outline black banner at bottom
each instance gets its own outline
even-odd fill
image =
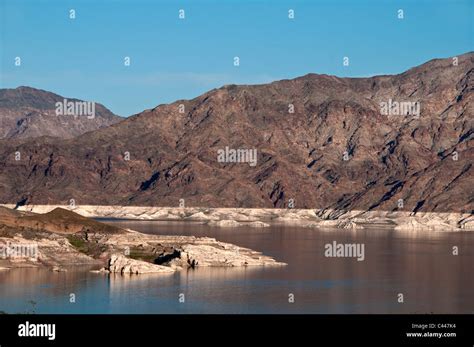
[[[146,344],[159,345],[170,343],[182,345],[186,343],[227,345],[244,344],[254,345],[258,340],[266,345],[275,340],[280,344],[291,341],[293,345],[299,342],[321,345],[336,343],[358,344],[363,343],[376,343],[381,346],[433,345],[446,346],[474,346],[474,315],[0,315],[0,347],[21,346],[61,346],[84,345],[96,346],[102,343],[106,346],[115,345],[129,345],[133,346]]]

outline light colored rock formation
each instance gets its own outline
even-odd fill
[[[236,221],[231,219],[230,220],[226,219],[227,220],[221,220],[219,221],[213,220],[208,223],[209,226],[226,227],[250,227],[255,228],[268,227],[271,225],[270,224],[259,221],[245,222]]]
[[[190,244],[182,246],[181,256],[181,260],[190,265],[199,267],[206,266],[227,266],[231,267],[240,266],[269,266],[274,265],[279,266],[287,264],[277,262],[273,259],[248,249],[238,247],[230,244],[219,243],[216,245],[196,245]]]
[[[180,256],[169,261],[168,265],[175,268],[188,267],[213,266],[255,266],[286,265],[285,263],[277,262],[272,258],[250,249],[241,247],[228,243],[217,241],[215,238],[187,236],[174,236],[152,235],[129,231],[129,233],[112,235],[103,243],[114,247],[114,249],[123,253],[127,247],[140,247],[143,249],[153,249],[157,245],[173,247]]]
[[[467,230],[474,230],[474,216],[470,216],[460,221],[460,223],[459,224],[462,229]]]
[[[12,238],[0,237],[0,247],[3,251],[9,248],[15,251],[12,255],[5,257],[0,257],[7,267],[26,267],[46,265],[50,266],[54,269],[62,269],[62,266],[71,265],[96,265],[101,262],[87,255],[75,250],[63,236],[51,234],[51,238],[44,238],[33,240],[27,239],[19,235]],[[21,250],[19,252],[14,250]]]
[[[310,226],[315,227],[326,227],[342,229],[363,229],[363,226],[353,221],[349,220],[324,220],[317,223],[314,223]]]
[[[449,224],[441,220],[433,219],[412,219],[408,218],[405,220],[398,220],[396,227],[395,225],[395,230],[421,230],[442,231],[457,231],[461,229],[458,226]]]
[[[238,222],[234,220],[229,220],[225,219],[227,220],[213,221],[209,222],[208,224],[209,226],[226,227],[237,227],[242,226],[242,223]]]
[[[174,268],[154,264],[143,261],[132,259],[120,254],[113,254],[110,258],[106,267],[103,271],[105,272],[127,274],[139,274],[156,273],[171,274],[175,272]]]

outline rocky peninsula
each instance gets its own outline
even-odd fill
[[[149,273],[160,273],[169,274],[182,269],[210,266],[280,266],[285,264],[276,261],[270,257],[249,249],[218,241],[213,238],[186,236],[166,236],[145,234],[105,224],[62,208],[55,208],[43,214],[0,207],[0,247],[3,255],[0,259],[0,268],[5,269],[21,267],[37,267],[46,266],[55,271],[65,271],[68,267],[78,265],[91,265],[97,268],[97,272],[130,274]]]

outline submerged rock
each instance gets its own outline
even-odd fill
[[[67,269],[57,266],[53,266],[52,271],[55,272],[67,272]]]

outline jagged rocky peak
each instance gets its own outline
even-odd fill
[[[0,138],[13,139],[24,139],[45,136],[51,136],[63,138],[70,138],[117,123],[123,119],[114,114],[102,105],[93,101],[85,101],[72,98],[68,98],[46,91],[24,86],[13,89],[0,89]]]

